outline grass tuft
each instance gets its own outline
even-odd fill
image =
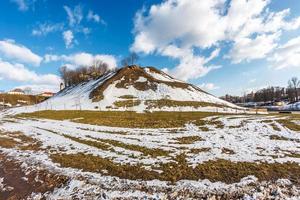
[[[187,137],[176,138],[177,142],[177,144],[192,144],[198,141],[204,141],[204,139],[203,139],[199,136],[185,136]]]

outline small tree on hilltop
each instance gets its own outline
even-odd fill
[[[122,66],[125,67],[127,66],[137,64],[135,63],[139,60],[139,56],[135,53],[134,52],[132,53],[126,57],[121,61]]]

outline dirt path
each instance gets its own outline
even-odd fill
[[[54,187],[59,187],[67,182],[67,178],[63,176],[52,174],[45,170],[33,170],[28,172],[24,172],[21,167],[21,163],[15,161],[0,152],[0,179],[3,179],[1,188],[1,181],[0,184],[0,200],[5,200],[3,199],[12,200],[25,199],[33,193],[44,193],[48,191],[53,191]]]

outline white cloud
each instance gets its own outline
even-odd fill
[[[140,52],[152,53],[157,47],[164,46],[174,43],[175,39],[181,43],[181,46],[188,47],[194,46],[209,47],[224,37],[224,28],[225,24],[219,22],[221,19],[218,13],[218,9],[216,7],[220,4],[220,0],[209,0],[205,1],[191,0],[167,0],[160,4],[151,6],[148,15],[143,15],[145,14],[142,10],[136,14],[135,21],[135,29],[136,35],[134,44],[132,46],[132,50]]]
[[[286,43],[278,47],[278,49],[274,52],[273,56],[268,59],[276,69],[281,69],[291,67],[296,67],[300,68],[300,37],[297,37],[290,40]]]
[[[171,70],[164,69],[165,72],[169,73],[179,79],[185,81],[191,79],[197,78],[205,75],[212,70],[220,68],[220,66],[207,65],[207,63],[211,61],[213,59],[218,56],[219,52],[219,49],[217,49],[211,53],[211,55],[207,58],[202,56],[196,55],[195,56],[191,49],[181,49],[175,46],[171,45],[169,46],[168,46],[164,49],[160,49],[160,52],[162,55],[171,57],[175,59],[179,59],[180,61],[178,65],[174,68]]]
[[[0,61],[0,76],[5,80],[10,80],[14,81],[27,83],[42,84],[54,85],[58,85],[61,81],[59,77],[53,74],[45,74],[41,75],[29,70],[22,64],[13,64],[8,62],[2,61]]]
[[[113,69],[117,67],[117,61],[115,57],[111,55],[101,54],[92,55],[92,54],[81,52],[82,53],[78,53],[69,55],[57,55],[49,54],[45,55],[45,57],[44,61],[47,62],[54,62],[61,61],[65,62],[65,64],[71,68],[75,68],[79,66],[90,66],[94,64],[95,62],[100,60],[104,62],[108,65],[110,69]]]
[[[26,11],[28,10],[30,6],[34,4],[36,0],[12,0],[10,1],[16,4],[17,4],[19,10],[22,11]]]
[[[290,13],[289,9],[277,12],[271,12],[269,8],[270,0],[207,0],[203,1],[197,0],[166,0],[161,3],[156,5],[152,5],[148,10],[144,8],[136,13],[134,30],[135,38],[131,47],[131,51],[148,54],[158,54],[167,56],[178,59],[180,64],[176,66],[175,71],[189,79],[197,78],[207,73],[210,68],[204,65],[208,63],[199,60],[208,60],[203,56],[195,55],[193,50],[204,49],[217,49],[232,44],[232,49],[227,57],[236,63],[264,58],[270,54],[276,47],[281,33],[286,30],[294,30],[300,28],[300,17],[296,18],[292,18],[288,17]],[[198,71],[194,76],[186,76],[187,71],[192,70],[193,67],[198,69],[202,67],[202,72]],[[176,47],[175,56],[170,53],[167,55],[165,52],[170,45]],[[189,52],[189,56],[176,56],[180,51],[185,52]],[[190,58],[188,63],[187,57]],[[224,48],[225,52],[228,49]]]
[[[75,6],[73,10],[70,7],[66,6],[63,7],[65,10],[68,16],[69,25],[71,26],[71,27],[75,25],[79,25],[83,18],[82,7],[80,5],[76,5],[78,6]]]
[[[30,64],[32,64],[36,66],[39,66],[42,60],[42,57],[32,52],[31,50],[24,46],[16,43],[12,40],[0,40],[0,51],[4,57],[15,60],[19,62]]]
[[[99,15],[95,13],[91,10],[90,9],[87,16],[87,20],[92,21],[99,23],[99,22],[104,23],[104,22]]]
[[[63,37],[65,44],[66,48],[68,48],[72,47],[73,43],[74,36],[72,31],[70,30],[65,31],[63,33]]]
[[[91,33],[91,29],[87,27],[82,28],[82,31],[81,32],[85,35],[87,35]]]
[[[250,78],[249,83],[254,83],[258,80],[255,78],[251,79]]]
[[[197,86],[199,87],[205,91],[210,91],[215,90],[220,88],[213,83],[203,83]]]
[[[37,36],[45,36],[49,33],[59,31],[63,29],[63,24],[61,23],[54,24],[48,23],[42,23],[44,24],[39,24],[38,27],[32,30],[32,35]]]
[[[276,34],[265,35],[267,34],[260,35],[253,39],[247,38],[240,38],[236,40],[232,48],[229,53],[226,57],[231,59],[233,63],[239,63],[243,61],[248,61],[248,62],[255,59],[265,58],[266,57],[268,53],[272,52],[277,46],[277,41],[280,37],[280,33],[276,33]]]

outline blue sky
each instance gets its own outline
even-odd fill
[[[140,56],[138,63],[144,66],[154,66],[163,70],[178,78],[200,86],[214,94],[220,96],[226,93],[240,95],[246,92],[270,85],[281,86],[286,86],[288,79],[294,76],[300,77],[300,38],[300,5],[299,0],[247,0],[210,0],[206,1],[188,0],[168,0],[164,1],[154,0],[124,0],[120,1],[106,0],[93,1],[65,0],[6,0],[0,2],[0,90],[9,90],[16,87],[24,87],[29,86],[37,90],[56,90],[59,82],[58,70],[61,65],[66,64],[71,67],[90,63],[93,59],[101,59],[110,64],[112,68],[120,65],[120,60],[131,52],[137,52]]]

